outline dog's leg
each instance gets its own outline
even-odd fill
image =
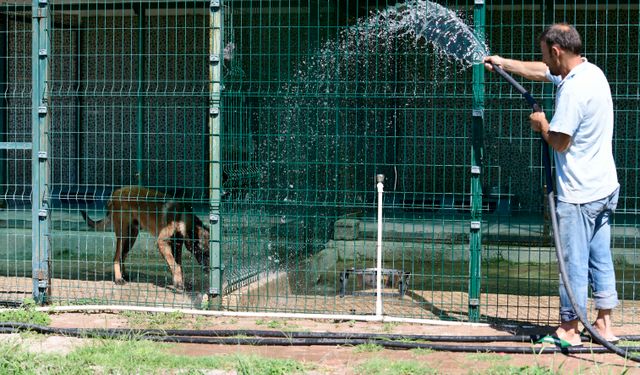
[[[116,249],[113,262],[114,264],[114,280],[117,285],[121,285],[125,284],[125,280],[123,276],[123,263],[138,234],[138,227],[131,223],[131,216],[117,211],[112,213],[113,227],[116,238]]]
[[[126,280],[128,280],[128,275],[126,271],[126,259],[130,251],[134,245],[136,240],[139,233],[139,227],[135,224],[130,224],[126,231],[127,235],[124,238],[122,251],[121,256],[121,262],[120,267],[122,271],[122,277]]]
[[[113,261],[114,271],[114,282],[118,285],[123,285],[125,282],[122,273],[121,263],[124,244],[127,235],[123,224],[123,219],[121,213],[115,212],[113,216],[114,230],[116,238],[116,247]]]
[[[158,236],[157,244],[159,252],[161,253],[168,265],[172,274],[173,284],[176,289],[184,290],[184,287],[182,269],[181,265],[177,263],[172,253],[171,238],[172,233],[173,235],[173,230],[161,230]]]
[[[181,239],[176,239],[174,238],[171,242],[172,250],[176,264],[182,270],[182,255],[183,245],[185,241]],[[184,280],[184,273],[183,275],[183,286],[185,290],[189,290],[192,285],[188,280]]]
[[[121,261],[121,257],[122,251],[124,245],[122,244],[127,240],[117,235],[116,245],[116,249],[113,262],[114,264],[114,282],[118,285],[122,285],[126,283],[122,275]]]
[[[178,265],[181,265],[182,247],[183,241],[180,239],[172,239],[171,241],[172,253],[174,257],[175,261]]]

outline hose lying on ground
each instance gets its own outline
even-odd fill
[[[60,328],[13,322],[0,323],[0,333],[34,332],[44,334],[51,334],[82,338],[104,338],[146,340],[162,342],[200,344],[271,346],[354,346],[366,344],[373,344],[390,349],[425,349],[437,351],[462,352],[488,352],[518,354],[564,353],[569,354],[596,353],[609,353],[608,349],[600,346],[562,348],[552,347],[542,347],[533,345],[537,337],[525,335],[467,336],[378,334],[368,333],[302,332],[295,332],[260,330],[169,330],[147,329],[94,329]],[[479,343],[482,342],[511,342],[532,344],[528,346],[460,345],[464,343]],[[619,337],[624,341],[640,341],[640,335]],[[628,351],[640,351],[639,347],[623,347]],[[459,343],[459,345],[444,345],[433,342]]]

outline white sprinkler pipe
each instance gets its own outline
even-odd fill
[[[262,318],[299,319],[311,319],[341,321],[386,322],[420,324],[442,326],[490,327],[489,323],[480,323],[413,318],[409,318],[386,316],[379,317],[372,315],[322,314],[306,313],[288,313],[266,312],[230,311],[202,310],[195,309],[140,306],[115,305],[70,305],[66,306],[52,306],[36,307],[34,310],[47,313],[76,313],[80,312],[84,313],[119,312],[127,311],[132,312],[161,313],[179,313],[197,316],[222,317]],[[11,308],[1,308],[0,312],[11,311],[16,310]]]
[[[377,222],[377,259],[376,282],[376,317],[382,317],[383,312],[382,305],[382,246],[383,218],[382,214],[383,210],[383,200],[384,184],[383,186],[384,177],[383,173],[376,176],[377,184],[378,201]]]

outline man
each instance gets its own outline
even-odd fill
[[[575,28],[567,24],[554,24],[544,30],[539,39],[543,62],[528,62],[508,59],[497,56],[485,57],[485,67],[492,72],[492,63],[507,71],[532,80],[553,82],[557,87],[555,111],[550,123],[543,112],[535,112],[530,115],[531,129],[540,134],[554,150],[556,170],[557,205],[556,210],[563,253],[571,288],[581,311],[586,316],[588,286],[591,285],[593,298],[598,314],[594,326],[607,341],[618,341],[612,332],[611,311],[618,303],[610,243],[611,238],[609,219],[617,204],[619,187],[612,150],[613,120],[613,107],[609,84],[602,71],[581,56],[582,41]],[[549,341],[563,347],[581,344],[578,317],[573,309],[561,279],[560,284],[560,313],[561,323]]]

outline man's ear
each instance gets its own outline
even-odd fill
[[[551,56],[556,58],[559,57],[562,51],[562,49],[556,44],[555,44],[551,47],[550,52]]]

